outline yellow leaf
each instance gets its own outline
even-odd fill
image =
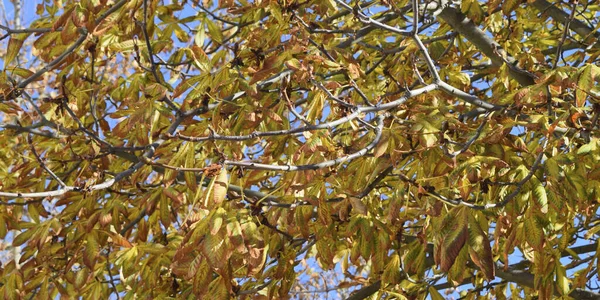
[[[213,202],[218,205],[225,199],[228,186],[228,181],[227,172],[226,168],[222,168],[221,171],[216,179],[213,189]]]
[[[208,286],[212,277],[211,271],[207,261],[203,259],[200,264],[196,267],[195,274],[193,281],[193,291],[195,295],[198,299],[202,299],[206,292],[207,292]]]
[[[86,237],[86,246],[83,258],[83,261],[86,266],[93,270],[96,262],[96,258],[99,252],[99,247],[98,242],[96,239],[95,235],[91,233],[88,233]]]
[[[4,65],[5,67],[9,65],[17,56],[25,40],[29,35],[31,33],[20,33],[22,34],[11,35],[7,48],[6,56],[4,58]]]
[[[224,37],[223,36],[222,29],[217,26],[210,18],[206,18],[205,20],[209,34],[210,34],[212,40],[216,41],[218,43],[222,43]]]
[[[548,212],[548,200],[546,190],[542,183],[540,182],[536,179],[532,179],[532,182],[535,186],[533,192],[538,204],[541,206],[540,211],[545,214]]]
[[[544,235],[543,230],[533,217],[526,217],[525,220],[523,230],[524,235],[528,243],[532,248],[536,250],[541,251],[543,245]]]
[[[400,282],[402,278],[402,275],[400,271],[400,259],[398,255],[399,254],[394,253],[391,257],[385,268],[385,269],[382,275],[382,281],[386,283],[390,283],[394,284]]]
[[[206,34],[204,26],[205,25],[201,23],[198,27],[197,32],[194,38],[194,42],[196,46],[201,47],[203,47],[206,39]]]
[[[37,230],[36,226],[21,233],[15,237],[12,244],[15,247],[19,246],[30,240],[33,235]]]
[[[230,298],[229,296],[228,288],[226,282],[224,278],[220,276],[216,279],[212,281],[208,287],[208,295],[209,295],[214,299],[226,299]]]
[[[218,232],[221,227],[223,223],[223,219],[225,215],[225,211],[223,208],[219,208],[214,216],[210,225],[210,232],[213,236],[214,235]]]
[[[23,78],[25,78],[29,77],[35,73],[25,68],[13,67],[8,67],[10,68],[6,68],[6,71],[11,74],[17,75]]]
[[[444,300],[445,298],[432,286],[430,286],[428,290],[432,300]]]
[[[373,153],[375,158],[377,158],[383,155],[386,151],[388,147],[389,141],[389,134],[383,134],[381,139],[375,148]]]
[[[586,65],[588,66],[584,67],[579,76],[577,83],[578,87],[576,91],[576,103],[577,107],[582,107],[584,106],[589,92],[594,85],[594,78],[596,74],[592,73],[595,69],[590,65]]]
[[[570,290],[569,280],[568,280],[565,267],[559,262],[561,261],[557,261],[555,264],[556,283],[557,283],[558,290],[561,294],[565,296],[569,294]]]

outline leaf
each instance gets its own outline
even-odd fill
[[[479,4],[478,1],[474,0],[465,0],[467,1],[462,1],[461,6],[461,11],[464,13],[477,24],[478,24],[483,20],[484,14],[483,10]]]
[[[432,286],[431,285],[428,289],[429,293],[429,297],[430,296],[432,300],[445,300],[445,298]]]
[[[189,48],[192,54],[193,59],[196,64],[201,70],[205,72],[209,72],[210,70],[210,59],[202,48],[194,44],[193,46]]]
[[[197,29],[197,32],[194,37],[194,41],[195,45],[199,47],[203,47],[206,39],[206,34],[204,26],[203,22],[202,24],[201,22]]]
[[[469,214],[469,252],[471,259],[480,269],[484,274],[487,280],[490,281],[495,278],[495,266],[489,240],[487,235],[483,230],[473,214]],[[484,218],[483,214],[478,214],[479,217]]]
[[[207,27],[209,33],[211,37],[211,39],[220,44],[221,43],[223,42],[223,36],[222,29],[217,26],[212,20],[211,18],[206,18],[205,20]]]
[[[212,299],[228,299],[230,298],[229,293],[225,279],[221,276],[219,276],[219,277],[211,282],[208,287],[208,293]]]
[[[582,69],[580,73],[577,81],[576,100],[576,107],[584,107],[588,94],[592,89],[594,85],[594,78],[598,75],[593,73],[594,69],[593,65],[589,64]]]
[[[226,264],[229,257],[231,253],[228,248],[228,246],[225,241],[224,236],[220,234],[214,235],[206,235],[203,241],[201,250],[204,255],[208,260],[210,266],[214,268],[220,268]]]
[[[185,154],[185,158],[184,167],[188,168],[192,168],[194,167],[195,159],[195,154],[196,156],[195,149],[192,143],[187,143],[191,145],[187,147]],[[194,172],[184,172],[184,178],[186,182],[187,187],[188,187],[194,192],[196,192],[198,188],[197,180],[196,175]]]
[[[333,261],[335,254],[332,248],[333,241],[325,238],[321,238],[317,240],[315,245],[317,252],[317,256],[321,265],[323,269],[327,270],[331,270],[334,266]]]
[[[570,295],[569,294],[571,289],[570,287],[569,280],[567,276],[565,267],[557,260],[555,263],[555,268],[556,284],[558,288],[559,293],[564,296]]]
[[[88,233],[86,237],[86,247],[84,252],[83,261],[86,266],[92,270],[94,269],[94,266],[96,262],[96,258],[99,253],[99,245],[94,234],[92,233]]]
[[[378,158],[385,154],[387,150],[389,142],[389,134],[384,133],[381,138],[379,142],[373,151],[373,154],[375,158]]]
[[[27,78],[34,74],[35,73],[25,68],[13,67],[8,67],[6,68],[5,68],[8,73],[11,74],[17,75],[23,78]]]
[[[526,217],[523,228],[523,234],[525,237],[527,242],[531,247],[537,251],[541,251],[542,249],[544,238],[544,233],[542,228],[537,222],[534,217]]]
[[[21,34],[17,34],[11,35],[8,44],[4,58],[4,67],[9,66],[19,53],[23,44],[25,40],[30,34],[31,33],[19,33]]]
[[[466,278],[471,274],[472,270],[466,267],[469,259],[469,247],[463,247],[460,251],[456,258],[454,263],[447,273],[448,281],[452,283],[453,286],[459,286],[464,280]]]
[[[271,55],[271,56],[267,58],[263,61],[263,64],[262,68],[253,75],[249,83],[249,85],[253,85],[258,82],[268,77],[279,69],[280,65],[278,62],[278,55]]]
[[[23,232],[16,236],[12,242],[13,247],[17,247],[22,245],[26,242],[30,240],[33,235],[37,232],[37,227],[33,227]]]
[[[0,239],[5,239],[6,235],[8,232],[7,224],[6,223],[6,217],[5,219],[4,215],[0,214]]]
[[[531,183],[535,186],[534,187],[533,193],[537,202],[540,206],[540,211],[545,214],[548,212],[548,200],[545,187],[536,179],[532,179]]]
[[[209,285],[213,276],[209,266],[206,260],[202,259],[200,264],[196,267],[195,275],[193,278],[193,284],[192,286],[194,294],[198,299],[202,299],[202,298],[208,290]],[[202,257],[199,254],[198,257]]]
[[[214,204],[218,205],[222,203],[226,196],[228,185],[228,179],[227,172],[226,168],[222,168],[215,181],[213,188],[213,195],[212,199]]]
[[[382,281],[385,283],[394,284],[399,283],[402,279],[402,275],[400,271],[400,258],[398,254],[394,253],[388,261],[388,262],[382,275]]]
[[[468,214],[465,207],[454,207],[444,219],[441,226],[439,236],[435,244],[435,248],[434,253],[436,262],[444,272],[448,272],[453,265],[457,257],[468,239]]]
[[[349,65],[348,63],[348,73],[351,78],[355,80],[359,79],[363,74],[364,76],[364,72],[358,64],[354,63],[350,63]]]
[[[597,141],[596,139],[592,139],[592,141],[582,146],[577,150],[577,154],[580,155],[584,155],[592,151],[595,151],[597,148]]]
[[[337,11],[337,3],[333,0],[325,0],[325,3],[329,10],[333,11]]]
[[[171,218],[170,207],[168,201],[166,197],[160,197],[159,206],[159,208],[160,220],[164,227],[167,228],[171,225]]]
[[[545,168],[548,173],[554,180],[558,180],[560,176],[560,168],[555,158],[551,157],[552,158],[547,159],[544,164]]]
[[[425,256],[427,252],[424,248],[424,244],[417,240],[410,245],[410,250],[406,253],[403,260],[406,271],[410,274],[421,274],[425,266]]]
[[[63,27],[66,22],[71,18],[73,10],[75,9],[75,5],[70,8],[65,10],[63,14],[55,21],[52,27],[52,31],[55,31],[60,28]]]
[[[112,240],[113,243],[118,246],[128,248],[132,248],[133,246],[134,245],[130,242],[120,234],[111,234],[110,236]]]
[[[517,8],[521,1],[519,0],[507,0],[502,2],[502,9],[503,13],[505,16],[509,16],[512,12],[514,10]]]
[[[218,208],[217,211],[213,217],[211,222],[210,225],[210,232],[213,236],[214,235],[219,231],[223,223],[225,215],[225,210],[222,208]]]
[[[367,215],[367,209],[365,205],[360,198],[354,197],[355,196],[350,196],[349,199],[353,209],[357,212],[362,215]]]

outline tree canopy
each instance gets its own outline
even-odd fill
[[[578,299],[598,299],[600,165],[599,125],[600,105],[600,57],[599,6],[593,1],[553,1],[281,0],[276,1],[214,0],[67,0],[43,1],[32,11],[22,12],[21,0],[12,0],[16,10],[0,24],[0,233],[2,240],[0,290],[4,299],[76,297],[95,299],[180,298],[309,298],[332,292],[351,298],[442,299],[449,288],[467,299],[516,297],[546,299],[563,296]],[[336,278],[321,284],[317,276],[334,273]],[[33,22],[22,25],[23,14]]]

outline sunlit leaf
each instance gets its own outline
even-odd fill
[[[6,51],[6,54],[3,60],[4,60],[4,66],[6,66],[10,65],[17,56],[18,55],[25,40],[30,34],[31,33],[21,33],[19,34],[11,35],[8,44]]]

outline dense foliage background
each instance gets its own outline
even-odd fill
[[[0,23],[0,229],[2,244],[0,290],[3,299],[75,297],[94,298],[314,298],[319,297],[440,299],[445,291],[468,299],[520,297],[546,299],[565,295],[577,299],[599,299],[598,250],[600,179],[599,147],[600,79],[599,5],[593,1],[385,1],[306,0],[296,1],[47,0],[24,13],[21,0],[2,1]],[[23,25],[23,14],[34,21]]]

